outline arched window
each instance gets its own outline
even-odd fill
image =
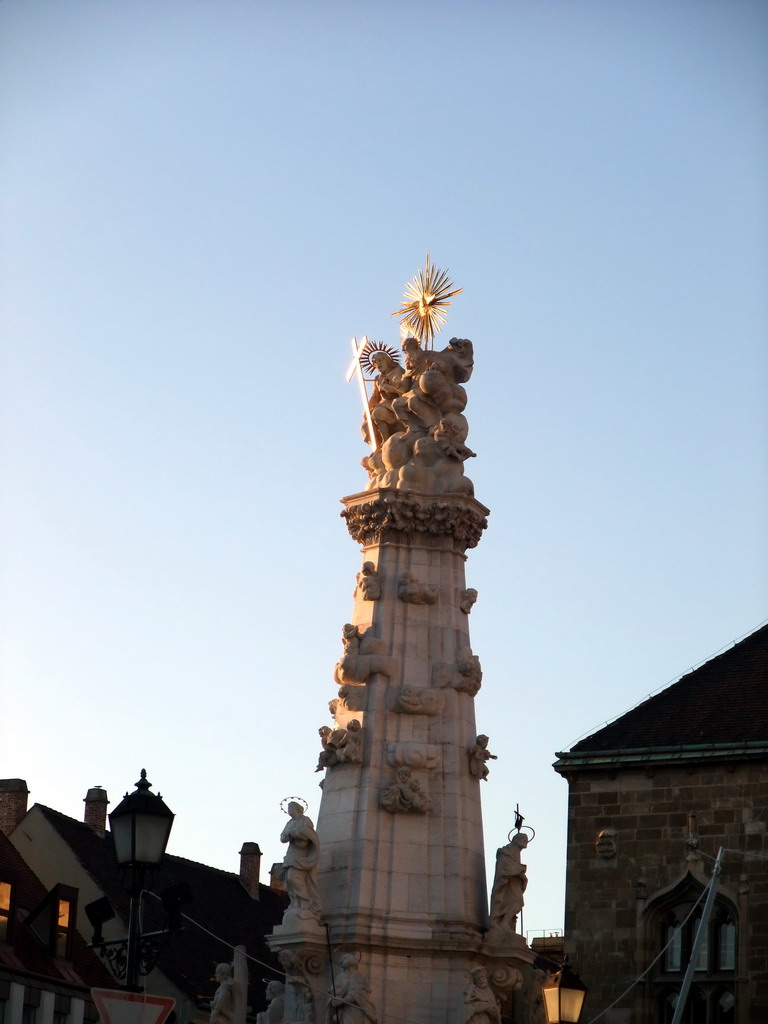
[[[649,904],[646,919],[655,948],[650,959],[657,958],[650,977],[655,989],[655,1024],[671,1024],[685,972],[690,961],[703,907],[703,886],[689,874],[681,884]],[[735,1024],[735,977],[737,957],[737,917],[735,909],[724,897],[718,895],[696,958],[694,978],[682,1018],[683,1024]]]

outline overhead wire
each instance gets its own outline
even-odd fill
[[[234,945],[193,919],[185,912],[180,916],[232,951],[236,949]],[[265,963],[254,956],[246,952],[245,958],[274,973],[278,973],[287,980],[288,976],[286,972],[275,968],[273,965]],[[401,1024],[423,1024],[423,1022],[389,1013],[380,1019],[384,1024],[388,1021],[397,1022]],[[326,998],[331,998],[331,994],[327,992],[325,988],[307,982],[307,987],[315,993]],[[352,1007],[356,1005],[339,997],[334,997],[344,1005]],[[143,893],[147,893],[160,901],[159,896],[149,890],[143,890]]]

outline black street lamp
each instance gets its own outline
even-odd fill
[[[141,896],[147,871],[162,864],[173,823],[173,813],[165,804],[162,797],[150,792],[151,782],[146,782],[146,772],[143,768],[134,793],[127,794],[110,816],[110,826],[115,853],[119,866],[130,870],[130,907],[128,913],[128,938],[105,941],[101,938],[101,924],[115,916],[109,901],[104,898],[89,904],[85,910],[95,931],[91,945],[107,958],[120,978],[125,971],[125,988],[138,992],[138,975],[150,972],[154,966],[162,945],[158,937],[167,938],[168,928],[158,932],[141,932]],[[189,902],[176,894],[176,902]]]
[[[174,819],[174,815],[163,801],[161,796],[149,792],[151,784],[146,777],[146,770],[142,769],[134,794],[127,795],[109,816],[111,833],[118,865],[131,868],[135,878],[142,882],[145,869],[159,866],[163,859]]]
[[[550,982],[542,986],[542,991],[547,1024],[578,1024],[582,1013],[587,991],[586,987],[576,973],[571,970],[566,956],[560,971],[555,975]]]

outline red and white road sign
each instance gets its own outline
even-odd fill
[[[92,988],[91,995],[102,1019],[103,1024],[164,1024],[174,1007],[175,1002],[173,998],[112,989]]]

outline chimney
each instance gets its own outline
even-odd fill
[[[244,842],[240,851],[240,881],[253,900],[259,898],[259,886],[260,864],[262,854],[257,842]]]
[[[29,793],[25,779],[2,779],[0,783],[0,829],[6,836],[10,834],[25,816],[26,812]]]
[[[89,789],[84,800],[85,805],[84,822],[96,832],[102,835],[106,832],[106,820],[108,800],[107,792],[98,785]]]
[[[269,887],[276,891],[286,893],[287,890],[283,881],[283,862],[276,862],[271,866]]]

